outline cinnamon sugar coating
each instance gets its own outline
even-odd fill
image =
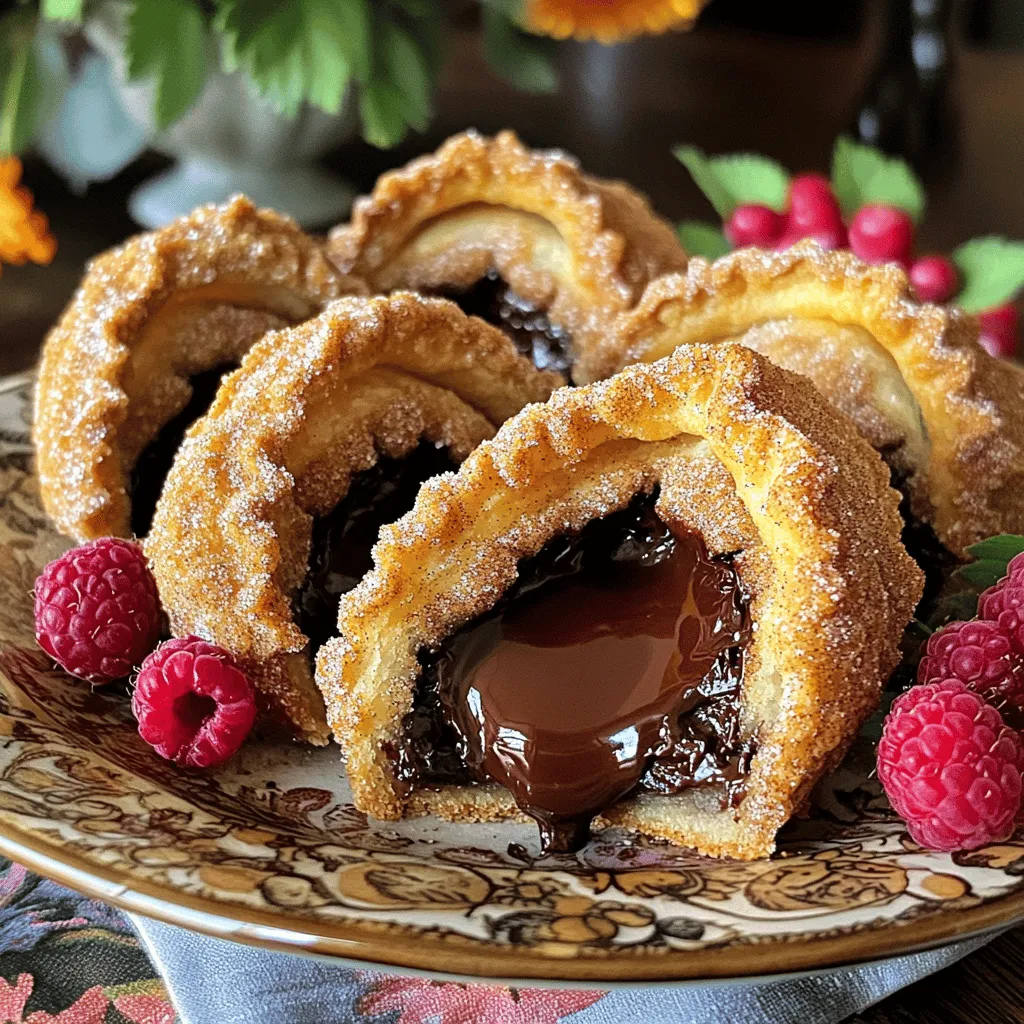
[[[339,271],[324,255],[321,245],[302,232],[292,220],[237,197],[221,205],[204,206],[160,230],[140,235],[93,260],[75,296],[46,340],[39,369],[33,430],[44,506],[61,531],[81,541],[105,535],[130,536],[131,510],[128,477],[140,453],[187,404],[192,393],[190,376],[238,362],[251,345],[268,331],[311,317],[334,297],[367,291],[361,281]]]
[[[976,320],[957,308],[918,303],[910,294],[905,273],[895,266],[868,266],[848,252],[827,252],[806,241],[781,254],[742,249],[713,262],[694,258],[685,274],[668,275],[652,284],[637,307],[620,319],[617,331],[607,337],[601,370],[663,357],[682,343],[736,340],[765,354],[777,364],[808,376],[837,409],[851,417],[863,434],[907,480],[914,515],[932,525],[943,544],[960,556],[968,545],[993,534],[1024,532],[1024,372],[1010,362],[993,358],[978,345]]]
[[[736,553],[735,565],[749,597],[754,636],[746,648],[741,720],[743,738],[758,737],[744,799],[735,810],[723,810],[716,787],[690,789],[676,796],[639,795],[608,809],[604,819],[717,856],[756,858],[772,852],[776,831],[804,801],[815,781],[839,761],[864,719],[876,707],[883,682],[897,663],[899,638],[921,593],[922,575],[900,544],[901,521],[886,467],[849,421],[834,411],[809,382],[739,345],[693,345],[653,364],[633,366],[603,383],[556,392],[546,405],[529,406],[471,454],[456,473],[437,477],[422,486],[413,511],[382,531],[374,551],[375,567],[339,604],[339,633],[317,655],[317,681],[343,752],[357,807],[386,820],[426,811],[473,822],[517,815],[509,793],[500,786],[413,788],[411,794],[396,782],[385,750],[398,739],[419,675],[418,651],[435,645],[493,605],[516,578],[518,560],[535,554],[549,539],[626,506],[636,493],[661,485],[656,511],[667,522],[700,531],[711,554]]]
[[[610,315],[634,306],[647,283],[662,273],[685,269],[687,258],[670,226],[652,211],[644,198],[624,183],[585,176],[575,161],[561,152],[530,150],[509,130],[489,139],[471,131],[449,138],[438,151],[381,176],[371,194],[355,201],[351,222],[332,230],[327,249],[340,268],[367,280],[375,290],[461,291],[468,288],[493,269],[521,296],[543,308],[551,322],[571,333],[576,360],[573,375],[578,380],[594,379],[590,352],[602,343]]]
[[[210,410],[188,432],[169,475],[145,546],[174,634],[197,634],[230,650],[249,673],[259,693],[265,720],[313,743],[326,743],[329,737],[321,696],[314,685],[307,639],[294,621],[291,600],[307,573],[313,516],[326,514],[345,496],[353,475],[373,466],[380,454],[398,458],[410,452],[422,438],[444,444],[456,463],[526,403],[546,398],[559,380],[534,368],[500,331],[464,314],[451,302],[398,292],[390,297],[340,299],[301,325],[268,334],[251,349],[238,370],[225,378]]]

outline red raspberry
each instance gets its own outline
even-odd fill
[[[724,232],[730,243],[735,249],[748,246],[771,247],[781,235],[784,227],[784,217],[769,207],[759,204],[744,204],[736,208],[724,227]]]
[[[171,639],[162,644],[144,660],[136,682],[131,707],[138,721],[140,735],[163,757],[187,767],[208,767],[223,762],[238,750],[253,726],[256,716],[255,694],[249,679],[236,665],[228,652],[195,636]]]
[[[1024,580],[1019,576],[1008,576],[981,594],[978,601],[978,617],[995,624],[1009,639],[1015,653],[1024,657]]]
[[[35,582],[35,635],[42,649],[71,674],[98,685],[127,676],[157,642],[162,624],[157,586],[138,544],[108,536],[70,550],[47,565]]]
[[[998,624],[988,621],[952,622],[928,638],[925,655],[919,664],[917,680],[920,684],[940,683],[947,680],[958,680],[998,707],[1005,699],[1024,709],[1024,665],[1011,647],[1010,637]]]
[[[903,210],[883,204],[868,204],[859,209],[850,224],[849,233],[850,248],[860,259],[873,264],[889,262],[909,263],[914,237],[913,223],[909,215]]]
[[[956,679],[940,683],[914,687],[896,699],[886,719],[878,750],[878,775],[894,809],[906,821],[911,837],[925,848],[943,851],[974,849],[1010,837],[1021,802],[1021,769],[1024,756],[1018,734],[1005,725],[998,711]]]
[[[1008,303],[979,313],[978,318],[981,331],[979,341],[983,348],[991,355],[1002,358],[1012,358],[1017,354],[1019,335],[1019,316],[1016,306],[1012,303]]]
[[[950,301],[959,289],[959,275],[956,267],[949,259],[940,255],[932,255],[915,260],[909,269],[909,278],[918,296],[924,302],[945,303]]]

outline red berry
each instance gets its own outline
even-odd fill
[[[859,209],[850,224],[849,233],[850,247],[859,258],[869,263],[899,262],[905,265],[909,262],[913,243],[913,224],[909,215],[903,210],[883,204],[868,204]]]
[[[1024,580],[1018,576],[1013,578],[1007,577],[981,594],[978,603],[978,617],[995,624],[1008,636],[1015,653],[1024,656]]]
[[[940,255],[934,255],[915,260],[909,270],[910,280],[919,298],[923,301],[937,303],[945,303],[951,300],[959,288],[959,276],[955,265],[948,259]]]
[[[132,704],[142,738],[162,756],[183,766],[204,768],[224,762],[239,749],[253,726],[257,712],[254,690],[248,678],[236,665],[228,651],[194,636],[169,640],[162,644],[144,660],[136,681]]]
[[[794,176],[790,183],[788,193],[789,208],[792,212],[812,205],[826,203],[831,205],[838,213],[839,207],[832,186],[828,178],[821,174],[811,172]]]
[[[990,355],[1003,358],[1011,358],[1017,354],[1019,334],[1019,317],[1017,308],[1012,302],[981,312],[978,316],[981,331],[979,342]]]
[[[846,248],[848,244],[847,232],[844,225],[840,222],[837,226],[829,229],[819,229],[812,232],[795,231],[788,227],[785,233],[776,246],[777,251],[783,251],[807,237],[816,242],[823,248],[827,250],[834,250]]]
[[[991,621],[953,622],[932,635],[927,642],[926,652],[919,665],[917,679],[920,684],[940,683],[947,680],[958,680],[998,707],[1005,699],[1024,710],[1024,665],[1012,648],[1010,638],[1000,626]]]
[[[731,245],[736,249],[748,246],[771,247],[781,235],[784,227],[784,217],[770,208],[760,204],[744,204],[735,209],[725,226],[724,231]]]
[[[71,674],[97,684],[126,677],[160,638],[161,616],[157,587],[138,544],[108,536],[70,550],[46,566],[34,584],[35,635],[42,649]]]
[[[823,231],[834,231],[843,227],[841,212],[835,199],[830,195],[826,197],[808,197],[799,205],[794,204],[789,212],[786,224],[786,232],[808,237]]]
[[[923,847],[942,851],[969,850],[1010,837],[1021,802],[1021,769],[1024,758],[1020,736],[1005,725],[998,710],[957,680],[947,680],[941,683],[914,687],[896,699],[886,719],[878,749],[878,776],[894,809],[906,821],[911,837]]]

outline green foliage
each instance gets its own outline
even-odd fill
[[[529,93],[552,93],[558,88],[558,76],[553,60],[556,43],[552,40],[533,36],[520,30],[505,9],[498,5],[484,4],[482,8],[484,52],[489,65],[497,74],[516,88]]]
[[[998,306],[1013,299],[1024,285],[1024,243],[993,236],[972,239],[954,251],[953,260],[961,274],[962,288],[956,299],[957,304],[966,310],[976,312]]]
[[[781,212],[785,207],[790,176],[783,167],[769,158],[755,154],[733,154],[708,158],[701,150],[691,146],[677,146],[672,152],[684,164],[698,186],[723,220],[727,219],[739,204],[759,203]]]
[[[722,230],[715,225],[699,221],[685,221],[678,225],[677,230],[681,242],[686,251],[692,255],[702,256],[709,260],[714,260],[730,251],[731,247]]]
[[[29,145],[42,119],[43,85],[35,48],[35,35],[36,21],[31,12],[25,10],[12,12],[0,20],[0,156],[19,152]]]
[[[154,86],[154,119],[158,128],[163,129],[172,124],[192,107],[201,93],[206,77],[206,23],[202,12],[193,0],[135,0],[128,21],[125,50],[129,80],[151,80]]]
[[[84,0],[41,0],[41,13],[44,18],[56,21],[64,21],[76,23],[81,21]]]
[[[925,206],[925,195],[922,185],[908,164],[900,158],[891,158],[873,147],[861,144],[845,136],[839,136],[833,150],[831,181],[843,214],[850,215],[866,203],[883,203],[905,210],[916,223],[921,219]]]

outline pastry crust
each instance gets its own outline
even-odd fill
[[[729,340],[753,347],[780,365],[809,377],[837,409],[851,417],[864,435],[907,480],[913,514],[931,524],[945,546],[961,557],[967,546],[989,535],[1024,532],[1024,373],[1014,364],[988,356],[977,343],[977,321],[957,308],[921,304],[912,298],[905,273],[895,266],[868,266],[848,252],[827,252],[806,241],[781,254],[742,249],[713,263],[694,258],[685,274],[670,275],[652,284],[635,310],[622,317],[606,348],[605,369],[663,357],[680,344]]]
[[[740,345],[695,345],[651,365],[633,366],[604,383],[558,391],[546,405],[528,407],[473,453],[456,473],[435,478],[422,487],[413,511],[380,533],[373,570],[339,604],[339,633],[317,655],[317,677],[333,730],[343,749],[356,806],[384,819],[431,811],[463,820],[489,820],[517,813],[509,793],[499,786],[420,788],[404,794],[383,751],[398,738],[420,671],[417,655],[491,607],[515,579],[517,563],[556,536],[627,505],[636,493],[661,485],[657,508],[662,519],[700,531],[711,554],[736,553],[735,566],[750,596],[753,637],[745,651],[742,734],[758,737],[744,799],[735,811],[722,810],[713,786],[667,797],[643,794],[609,809],[607,820],[714,855],[753,858],[771,853],[776,831],[802,803],[814,782],[840,758],[864,719],[877,705],[882,684],[899,659],[897,644],[921,592],[922,575],[900,544],[898,501],[883,463],[845,418],[837,417],[811,384]]]
[[[348,293],[366,293],[365,284],[339,271],[324,255],[322,247],[284,216],[254,207],[247,199],[238,196],[222,205],[202,207],[160,230],[140,235],[93,260],[78,291],[46,341],[39,370],[33,430],[44,506],[61,531],[81,541],[107,535],[130,536],[132,511],[127,479],[138,456],[191,398],[190,376],[238,361],[263,333],[313,316],[327,301]]]
[[[329,513],[345,495],[353,475],[374,465],[379,455],[404,456],[423,438],[444,444],[457,462],[526,403],[546,398],[558,382],[556,376],[535,370],[500,331],[462,313],[450,302],[400,292],[390,297],[339,299],[306,323],[265,336],[224,381],[209,412],[191,427],[170,471],[145,548],[175,635],[197,634],[232,651],[254,681],[269,721],[287,725],[301,738],[320,745],[329,739],[322,700],[313,682],[307,639],[294,621],[291,599],[307,573],[313,516]]]
[[[591,351],[602,344],[610,316],[634,306],[647,283],[661,274],[685,268],[687,259],[671,227],[652,211],[644,198],[624,183],[586,176],[573,159],[558,151],[531,151],[509,130],[489,139],[471,131],[450,138],[438,151],[381,176],[371,194],[355,201],[351,222],[332,230],[327,249],[339,267],[368,281],[378,292],[402,288],[426,291],[465,290],[493,269],[521,296],[544,309],[550,321],[571,333],[576,358],[574,379],[592,380]]]

